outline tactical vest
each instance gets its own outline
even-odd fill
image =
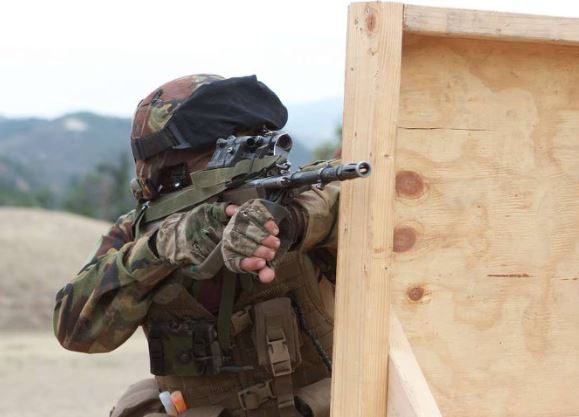
[[[310,255],[298,251],[286,253],[282,263],[276,270],[276,278],[272,283],[262,284],[250,274],[232,276],[226,271],[213,279],[234,279],[235,285],[222,292],[222,297],[234,297],[232,312],[226,315],[230,321],[224,327],[221,313],[217,318],[195,299],[197,285],[193,280],[178,270],[165,280],[155,292],[149,312],[143,325],[149,344],[151,368],[161,391],[181,390],[189,408],[219,405],[230,411],[231,416],[262,417],[311,415],[315,417],[329,415],[329,370],[327,364],[332,353],[333,321],[325,308],[319,280],[325,280]],[[217,334],[222,330],[227,329],[227,335]]]

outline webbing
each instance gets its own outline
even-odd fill
[[[228,270],[227,268],[223,268],[223,284],[217,322],[217,327],[218,339],[222,350],[225,354],[231,350],[231,318],[233,314],[233,309],[235,298],[237,278],[237,274]]]
[[[266,156],[262,158],[253,160],[245,159],[238,162],[235,166],[231,167],[201,171],[197,171],[190,174],[192,185],[171,193],[164,195],[156,200],[150,202],[144,214],[144,221],[147,223],[164,218],[176,212],[191,208],[220,194],[228,188],[228,184],[236,177],[246,174],[257,173],[273,165],[280,160],[280,155],[274,156]]]

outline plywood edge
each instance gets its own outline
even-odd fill
[[[522,14],[429,7],[410,5],[404,5],[404,32],[416,33],[435,36],[459,37],[481,39],[488,38],[498,40],[504,40],[564,44],[579,44],[579,18],[554,17]]]
[[[402,326],[396,315],[391,314],[390,323],[390,340],[388,386],[388,410],[387,417],[442,417],[441,413],[407,339]]]

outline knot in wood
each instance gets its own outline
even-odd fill
[[[407,293],[408,298],[412,301],[417,302],[421,300],[424,295],[425,291],[424,288],[417,286],[419,287],[414,287],[409,289]]]
[[[425,187],[424,182],[420,175],[413,171],[409,171],[405,170],[403,171],[399,171],[396,175],[395,185],[397,194],[401,195],[408,198],[418,198],[424,193]]]
[[[417,239],[416,232],[413,228],[405,226],[395,228],[394,233],[393,248],[394,252],[400,253],[401,252],[405,252],[411,249],[415,244]]]

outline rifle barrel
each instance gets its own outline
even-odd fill
[[[266,190],[282,189],[298,187],[317,184],[323,184],[335,181],[341,181],[370,176],[371,170],[371,166],[369,162],[365,161],[358,162],[333,166],[328,165],[316,170],[308,171],[300,171],[287,175],[256,180],[253,181]]]

